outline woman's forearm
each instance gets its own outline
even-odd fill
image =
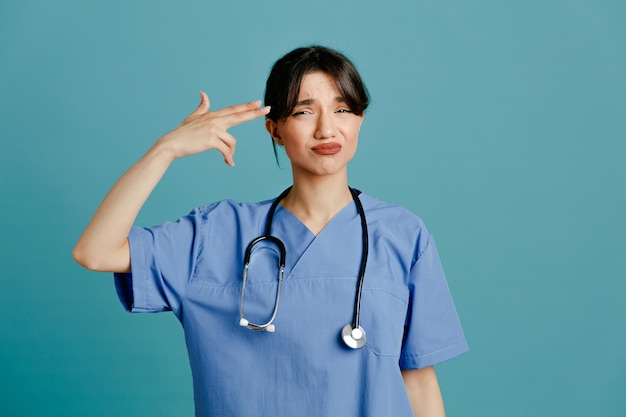
[[[402,374],[407,392],[413,411],[415,417],[445,417],[445,413],[444,406],[436,374],[433,367],[428,367],[420,370],[403,370]]]
[[[100,204],[93,217],[74,248],[73,257],[80,264],[91,270],[104,271],[125,272],[130,270],[130,256],[127,237],[132,226],[141,208],[168,168],[173,160],[173,155],[157,142],[154,146],[117,181]]]

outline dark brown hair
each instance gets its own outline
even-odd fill
[[[297,102],[301,83],[303,76],[312,72],[323,72],[331,76],[335,81],[338,89],[351,111],[357,115],[362,115],[368,106],[369,102],[369,94],[357,70],[350,60],[342,54],[329,48],[321,46],[311,46],[296,49],[286,54],[275,63],[267,80],[264,100],[266,105],[271,106],[271,111],[266,117],[276,122],[288,116],[293,110]]]

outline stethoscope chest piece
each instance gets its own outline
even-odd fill
[[[341,336],[345,344],[349,347],[353,349],[357,349],[363,347],[366,342],[366,335],[365,331],[361,326],[353,327],[353,323],[347,323],[343,328],[341,332]]]

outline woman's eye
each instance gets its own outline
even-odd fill
[[[292,116],[307,115],[311,114],[311,112],[307,110],[303,110],[292,113]]]
[[[336,112],[341,113],[351,113],[353,112],[349,109],[340,109]]]

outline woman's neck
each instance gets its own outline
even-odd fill
[[[281,203],[282,206],[293,214],[317,236],[332,218],[348,204],[352,201],[352,196],[349,190],[346,176],[338,178],[330,176],[312,180],[298,179],[294,178],[294,184],[291,190]]]

